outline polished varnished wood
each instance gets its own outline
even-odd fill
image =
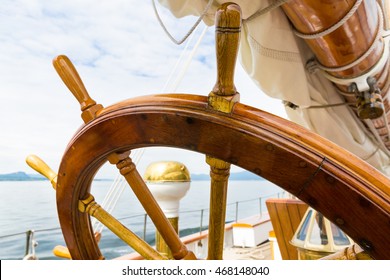
[[[49,166],[49,165],[36,155],[30,154],[32,155],[27,156],[26,159],[26,163],[33,169],[48,179],[51,183],[54,190],[56,190],[57,184],[57,173],[54,172]],[[72,258],[69,251],[67,247],[61,245],[57,245],[53,250],[53,254],[58,257],[61,258],[71,259]],[[101,238],[101,233],[97,232],[96,231],[94,235],[97,243],[99,243],[99,242]]]
[[[163,237],[170,249],[174,258],[179,259],[196,259],[193,253],[188,251],[181,241],[176,232],[167,219],[151,193],[129,157],[130,152],[113,152],[108,157],[109,162],[116,165],[121,173],[126,179],[146,211]],[[103,106],[95,102],[89,95],[75,67],[68,57],[61,55],[53,59],[53,64],[60,77],[80,104],[82,112],[82,119],[87,123],[95,119],[103,108]],[[99,206],[99,211],[93,212],[99,214],[96,218],[102,218],[101,222],[109,227],[110,230],[132,247],[147,258],[162,259],[159,254],[150,253],[150,249],[146,248],[141,239],[123,226]],[[76,256],[72,254],[72,259]],[[88,214],[92,215],[88,210]],[[87,198],[91,197],[90,194]],[[83,201],[83,198],[79,198]]]
[[[62,245],[58,245],[54,247],[52,251],[54,255],[55,256],[60,258],[71,259],[72,259],[71,255],[67,247],[66,247]],[[95,239],[99,244],[101,237],[101,233],[97,232],[95,232]]]
[[[86,123],[95,118],[98,113],[103,107],[101,104],[97,104],[95,100],[90,97],[76,69],[73,64],[67,56],[63,55],[60,55],[53,59],[53,65],[62,80],[80,104],[81,110],[82,112],[81,117]]]
[[[72,259],[69,251],[67,247],[60,245],[56,245],[58,246],[55,246],[52,252],[53,252],[54,256],[61,258],[68,259]]]
[[[217,67],[217,80],[212,92],[219,94],[220,95],[228,96],[236,94],[236,88],[234,84],[234,76],[236,60],[239,45],[241,22],[241,11],[239,6],[231,3],[225,3],[217,11],[215,17],[215,33],[216,45]]]
[[[92,195],[90,195],[85,199],[79,201],[79,211],[83,213],[87,213],[98,220],[103,224],[121,239],[126,243],[137,251],[141,255],[146,259],[153,260],[162,260],[167,258],[160,254],[148,244],[140,238],[111,215],[106,211],[97,203]]]
[[[329,141],[295,124],[262,111],[239,103],[235,105],[231,114],[226,114],[208,110],[207,97],[188,95],[173,95],[142,97],[125,101],[104,109],[100,117],[84,126],[72,139],[64,155],[60,168],[57,191],[57,202],[61,224],[69,249],[75,251],[79,257],[99,258],[100,254],[95,248],[91,231],[85,226],[89,224],[88,217],[77,210],[78,198],[88,195],[93,175],[107,159],[107,155],[116,150],[129,150],[142,147],[164,146],[181,148],[198,152],[232,163],[261,176],[278,185],[299,198],[323,214],[357,242],[374,257],[380,259],[390,258],[390,181],[371,166]],[[98,135],[111,135],[109,141]]]
[[[109,155],[108,159],[111,164],[115,164],[134,192],[138,199],[158,230],[160,234],[164,239],[171,251],[172,255],[175,259],[197,259],[192,252],[188,251],[180,239],[176,231],[165,215],[145,183],[142,177],[137,170],[134,163],[132,161],[129,156],[130,152],[125,152],[123,153],[114,153]]]
[[[379,23],[379,16],[375,1],[363,1],[355,12],[345,24],[328,35],[314,39],[307,39],[306,41],[313,51],[320,63],[328,67],[337,67],[346,65],[354,61],[365,53],[369,49],[372,44],[376,45],[374,52],[358,65],[347,70],[329,74],[345,77],[350,77],[357,76],[371,68],[379,59],[383,51],[383,40],[374,41],[377,34]],[[300,32],[306,34],[316,34],[329,28],[335,24],[349,12],[356,1],[335,1],[321,0],[317,1],[305,0],[292,0],[281,6],[296,29]]]
[[[234,76],[236,60],[238,52],[240,35],[241,21],[241,11],[239,6],[231,3],[224,3],[216,13],[215,20],[216,30],[215,34],[216,46],[217,70],[217,79],[215,85],[209,95],[209,103],[210,107],[218,111],[229,113],[235,103],[239,101],[239,95],[234,84]]]
[[[159,232],[160,231],[156,231],[156,236],[155,234],[156,242],[156,250],[159,252],[164,256],[165,256],[169,259],[174,259],[171,251],[168,245],[165,241],[163,237]],[[179,218],[177,217],[173,217],[175,218],[167,218],[174,229],[176,233],[179,233]]]
[[[169,94],[135,98],[101,109],[87,121],[73,137],[69,143],[62,160],[58,174],[57,193],[57,205],[59,218],[66,243],[73,259],[101,259],[102,256],[95,240],[87,211],[79,211],[79,202],[90,197],[91,183],[96,172],[107,161],[115,164],[133,188],[140,190],[138,194],[140,201],[143,193],[148,197],[142,184],[142,178],[135,172],[127,151],[138,148],[160,146],[173,147],[202,153],[213,159],[219,159],[212,165],[218,165],[218,160],[226,165],[234,164],[252,172],[280,186],[323,214],[357,242],[373,257],[379,259],[390,258],[390,181],[372,167],[341,148],[295,124],[262,111],[233,101],[237,94],[222,96],[217,93],[230,91],[218,90],[214,87],[213,93],[218,97],[217,106],[211,105],[210,96]],[[169,232],[164,235],[164,239],[172,237],[172,241],[166,240],[176,259],[187,259],[195,257],[169,233],[172,231],[159,228],[160,233]],[[156,217],[153,221],[158,224],[164,220],[157,207],[147,210]],[[219,170],[211,176],[217,178],[220,170],[226,169],[224,166],[216,166]],[[229,80],[221,83],[225,85],[235,85]],[[220,209],[219,216],[223,216],[224,209]],[[219,100],[229,105],[218,105]],[[227,77],[222,79],[232,79],[231,74]],[[163,226],[170,227],[164,221]]]
[[[304,215],[308,207],[306,204],[299,200],[295,199],[268,199],[266,202],[267,207],[280,251],[283,260],[298,260],[298,255],[296,247],[290,244],[290,240],[291,241],[296,230],[301,222]]]
[[[230,113],[235,103],[239,101],[239,95],[234,84],[234,79],[235,65],[238,52],[241,23],[241,11],[239,6],[230,3],[226,3],[219,8],[216,14],[215,31],[217,66],[217,80],[215,85],[208,97],[209,109],[225,113]],[[228,180],[230,172],[230,163],[218,159],[207,155],[206,161],[210,166],[210,199],[208,252],[207,259],[212,260],[221,260],[223,256],[225,226],[226,218],[226,209],[228,185]]]
[[[48,179],[51,183],[53,188],[56,189],[57,181],[57,173],[52,170],[41,158],[36,155],[28,155],[26,159],[26,163],[33,169]]]
[[[224,240],[226,217],[226,210],[228,186],[228,180],[230,173],[230,163],[217,159],[213,157],[207,156],[206,161],[210,166],[210,202],[209,221],[208,252],[207,259],[212,260],[221,260],[223,256]]]
[[[361,1],[361,3],[349,19],[341,26],[327,35],[312,39],[305,39],[319,63],[327,67],[334,68],[349,65],[357,61],[371,48],[373,49],[368,56],[354,66],[341,71],[328,71],[329,75],[344,79],[358,77],[370,71],[380,60],[384,52],[385,44],[382,36],[377,37],[383,31],[380,29],[381,13],[380,7],[375,0]],[[321,0],[317,1],[303,0],[291,0],[284,4],[282,8],[296,30],[304,34],[318,34],[333,26],[348,14],[357,1]],[[362,94],[358,99],[351,89],[351,84],[344,85],[339,82],[333,83],[342,94],[346,102],[355,112],[359,118],[370,119],[374,128],[372,133],[379,135],[378,140],[385,148],[390,149],[390,133],[385,124],[390,122],[388,116],[390,110],[388,98],[390,73],[389,68],[389,61],[387,61],[378,73],[373,74],[380,92],[375,98],[365,99]],[[381,117],[384,109],[386,118]]]

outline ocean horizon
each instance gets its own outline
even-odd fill
[[[34,237],[38,244],[35,249],[36,256],[40,259],[61,259],[53,256],[52,249],[57,245],[65,245],[58,219],[56,205],[56,197],[55,192],[48,181],[1,181],[0,186],[0,193],[2,202],[0,206],[0,259],[18,260],[23,258],[26,252],[26,232],[34,230]],[[228,202],[226,220],[228,222],[258,214],[262,211],[266,211],[265,201],[266,197],[275,197],[284,190],[267,181],[263,180],[233,181],[229,181],[228,194]],[[192,181],[190,190],[180,203],[180,213],[179,228],[181,237],[207,228],[208,224],[209,192],[209,181]],[[112,215],[126,226],[148,242],[154,243],[155,227],[147,216],[146,228],[144,230],[145,212],[130,188],[126,187]],[[108,259],[133,252],[131,248],[113,234],[108,229],[104,228],[101,241],[99,245],[103,255]],[[93,181],[91,192],[98,203],[102,203],[111,183],[107,181]]]

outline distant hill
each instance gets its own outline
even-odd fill
[[[18,171],[20,172],[16,172],[7,174],[0,174],[0,181],[36,181],[47,180],[45,177],[39,174],[28,174],[24,172]],[[263,180],[262,178],[252,173],[247,171],[242,172],[231,173],[228,180]],[[196,181],[203,181],[210,180],[210,178],[209,174],[191,174],[191,180]],[[110,181],[113,179],[99,179],[95,178],[95,180],[100,181]]]
[[[28,181],[47,180],[45,177],[39,174],[27,174],[24,172],[13,172],[15,173],[4,174],[0,174],[0,181]]]
[[[242,171],[242,172],[231,173],[229,177],[229,180],[243,180],[241,181],[250,180],[264,180],[264,179],[250,172],[246,171]],[[191,180],[195,181],[199,181],[210,180],[210,178],[209,174],[191,174]]]

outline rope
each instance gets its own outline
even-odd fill
[[[374,137],[372,138],[370,137],[371,140],[377,144],[382,152],[384,152],[389,158],[390,156],[390,152],[383,141],[382,141],[381,137],[378,132],[372,120],[364,120],[364,127],[367,128],[367,129],[370,134],[365,134],[367,135],[371,135]]]
[[[178,86],[182,80],[194,56],[200,45],[200,44],[204,37],[208,29],[208,26],[205,26],[197,41],[193,47],[190,53],[187,57],[181,68],[180,72],[177,69],[182,61],[184,56],[188,48],[188,43],[185,48],[182,52],[178,62],[176,64],[174,68],[171,72],[167,81],[163,89],[163,92],[176,92]],[[193,37],[192,35],[190,39],[188,42],[191,42]],[[174,76],[175,77],[177,78],[173,81],[172,82]]]
[[[187,40],[186,44],[180,55],[180,56],[175,65],[172,69],[165,84],[163,88],[163,92],[166,92],[169,86],[169,84],[172,80],[174,75],[183,59],[185,54],[189,48],[190,44],[191,44],[194,37],[195,36],[191,36],[189,40]]]
[[[338,67],[327,67],[323,65],[316,60],[311,60],[307,63],[306,67],[309,72],[313,73],[318,69],[329,72],[337,72],[344,71],[353,67],[359,64],[369,56],[375,48],[376,46],[376,42],[381,39],[382,35],[383,26],[384,20],[382,11],[380,6],[377,2],[378,10],[378,15],[379,19],[378,26],[378,31],[375,38],[373,42],[369,48],[364,54],[354,61],[346,65]]]
[[[112,213],[116,206],[118,201],[122,194],[125,188],[124,179],[122,178],[118,178],[120,179],[115,181],[117,182],[113,184],[110,189],[111,190],[107,195],[106,197],[108,197],[106,203],[102,203],[102,207],[109,213]],[[101,233],[104,227],[102,223],[96,219],[94,221],[95,228],[94,226],[94,231],[97,232]],[[121,175],[118,176],[122,177]]]
[[[152,0],[152,5],[156,16],[159,23],[164,31],[170,39],[173,42],[178,45],[181,45],[190,36],[200,23],[201,21],[207,13],[211,6],[213,2],[213,0],[209,0],[209,1],[205,8],[194,24],[181,40],[178,40],[173,37],[166,27],[160,16],[156,6],[155,0]],[[289,0],[276,0],[268,6],[259,10],[255,13],[246,19],[241,20],[244,22],[248,22],[275,9],[279,7],[287,2],[291,1]]]
[[[211,6],[213,2],[213,0],[209,0],[209,1],[205,8],[195,23],[191,28],[181,40],[176,40],[171,34],[166,27],[161,18],[158,12],[155,2],[155,0],[152,0],[152,3],[154,11],[159,23],[163,29],[164,31],[171,40],[173,42],[178,45],[181,45],[193,32],[199,24],[208,11]]]
[[[354,5],[348,13],[339,21],[335,24],[327,29],[321,32],[312,34],[305,34],[300,32],[296,30],[294,30],[295,35],[303,39],[309,39],[307,40],[313,39],[317,39],[317,38],[325,36],[331,33],[340,27],[347,21],[349,20],[359,7],[363,0],[357,0]]]
[[[122,175],[118,174],[117,176],[106,195],[101,205],[108,213],[112,213],[116,206],[123,192],[126,187],[125,181]],[[102,223],[98,220],[94,218],[93,219],[93,227],[95,232],[97,232],[101,233],[104,227]],[[137,165],[144,152],[143,149],[139,149],[134,152],[133,161]]]
[[[118,201],[124,190],[127,184],[123,177],[119,173],[114,182],[111,186],[108,192],[101,205],[108,213],[112,213],[116,206]],[[177,77],[174,83],[172,92],[175,92],[187,69],[207,30],[207,27],[205,27],[197,42],[193,48],[189,57],[188,57],[184,67],[178,75],[174,75]],[[182,60],[186,51],[190,44],[191,40],[187,42],[185,49],[182,52],[180,57],[175,66],[171,72],[163,89],[166,90],[175,73],[178,66]],[[213,1],[214,0],[209,0],[209,2],[201,16],[195,24],[183,39],[182,39],[180,44],[186,40],[193,32],[203,17],[206,13]],[[137,149],[132,157],[135,164],[138,164],[145,150],[146,149]],[[98,220],[94,218],[93,223],[93,227],[95,232],[101,233],[104,227]],[[152,0],[153,4],[157,17],[170,38],[173,39],[167,31],[159,16],[155,5],[155,1]]]
[[[306,107],[302,107],[302,109],[321,109],[334,107],[343,106],[345,106],[349,104],[345,102],[341,102],[341,103],[330,104],[322,105],[315,105]],[[287,101],[283,101],[283,104],[287,107],[291,108],[291,109],[295,110],[298,108],[300,108],[301,107],[291,102]]]
[[[348,105],[347,103],[343,102],[342,103],[330,104],[324,105],[320,105],[310,106],[303,109],[319,109],[326,108],[335,107]]]

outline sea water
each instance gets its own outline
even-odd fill
[[[34,229],[34,238],[38,244],[35,248],[36,256],[40,259],[60,259],[53,255],[52,250],[57,245],[66,245],[61,232],[57,212],[55,191],[48,181],[2,181],[0,185],[0,259],[22,259],[26,252],[26,232]],[[279,188],[266,180],[254,180],[252,181],[230,181],[228,189],[228,202],[226,220],[228,222],[258,214],[262,211],[266,211],[265,202],[266,198],[275,197],[283,191]],[[192,181],[190,189],[185,197],[181,200],[179,226],[181,236],[186,235],[206,229],[208,224],[209,192],[209,181]],[[113,211],[112,215],[130,229],[148,242],[154,244],[155,228],[130,188],[126,187]],[[100,249],[105,258],[109,259],[133,252],[131,248],[113,234],[108,229],[104,228],[102,234],[102,238],[99,244]],[[91,192],[100,205],[113,181],[94,181]]]

